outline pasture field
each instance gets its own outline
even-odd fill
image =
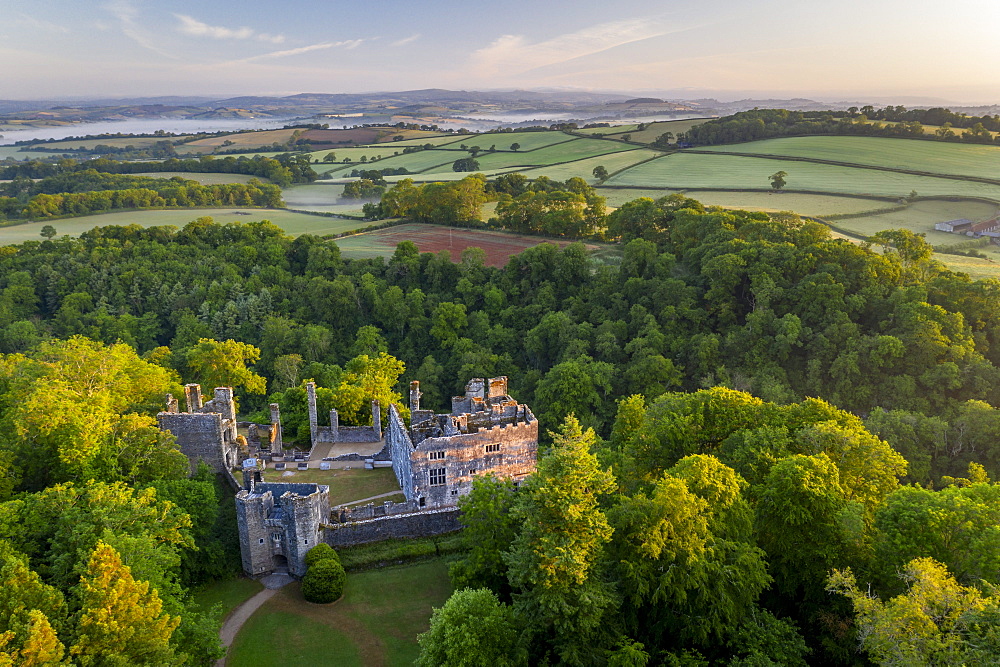
[[[549,166],[605,154],[622,152],[622,146],[613,142],[594,139],[579,138],[529,151],[488,153],[479,155],[476,159],[484,170],[526,166]]]
[[[216,148],[225,146],[229,148],[264,146],[269,146],[275,142],[284,143],[288,141],[296,130],[292,129],[276,129],[252,132],[242,132],[199,139],[185,143],[178,147],[178,153],[182,148],[193,147],[207,147]],[[232,144],[226,144],[227,140]],[[304,129],[299,131],[304,133]]]
[[[685,132],[695,126],[711,120],[711,118],[700,118],[696,119],[689,119],[651,122],[643,131],[633,130],[615,132],[614,128],[610,128],[614,134],[606,133],[607,138],[621,139],[621,134],[631,134],[630,142],[651,143],[665,132],[672,132],[675,136],[680,133]]]
[[[990,278],[1000,278],[1000,252],[993,251],[988,247],[980,249],[991,258],[985,259],[940,253],[933,253],[933,259],[944,264],[952,271],[965,273],[975,280]]]
[[[411,172],[417,172],[445,165],[449,171],[452,163],[456,160],[470,155],[466,152],[460,151],[424,150],[418,152],[394,156],[390,154],[375,162],[366,164],[354,163],[347,169],[340,169],[337,173],[350,172],[355,168],[376,169],[405,167]]]
[[[228,667],[312,667],[316,665],[335,665],[339,667],[412,665],[419,653],[416,636],[428,629],[433,607],[441,607],[452,592],[448,574],[448,563],[442,558],[405,566],[393,567],[348,574],[344,597],[333,604],[317,605],[304,602],[298,581],[283,587],[250,618],[237,636],[227,658]]]
[[[11,158],[17,160],[43,159],[61,156],[62,154],[43,151],[21,151],[22,146],[4,145],[0,147],[0,160]]]
[[[731,145],[706,147],[700,150],[723,153],[731,152],[808,158],[953,175],[1000,179],[1000,146],[938,142],[914,139],[867,137],[812,136],[780,138]]]
[[[929,200],[915,202],[903,210],[888,212],[869,216],[832,221],[836,226],[852,232],[868,236],[885,229],[896,228],[904,228],[914,232],[926,234],[926,240],[933,245],[949,245],[970,240],[968,236],[938,231],[933,228],[936,223],[959,218],[966,218],[976,221],[989,219],[998,213],[997,205],[974,201],[945,201]]]
[[[201,216],[212,217],[215,221],[224,224],[234,222],[244,223],[266,219],[285,230],[288,234],[294,236],[306,233],[320,235],[342,233],[365,225],[360,221],[317,216],[277,209],[205,208],[201,209],[180,209],[124,211],[87,216],[26,223],[7,227],[0,227],[0,245],[9,245],[31,240],[41,240],[40,231],[44,225],[54,225],[58,236],[76,236],[97,226],[138,224],[143,227],[169,225],[181,227]]]
[[[211,185],[235,183],[246,183],[255,178],[263,183],[270,183],[269,179],[257,176],[242,174],[208,173],[184,172],[151,172],[147,173],[138,173],[133,175],[137,176],[167,179],[178,176],[187,180],[195,181],[203,185]]]
[[[547,242],[555,243],[561,247],[571,244],[572,240],[555,240],[534,236],[527,236],[497,231],[477,230],[416,223],[411,223],[363,233],[341,238],[336,241],[343,256],[352,258],[391,257],[398,243],[408,240],[414,242],[420,251],[436,253],[446,249],[454,261],[459,261],[463,250],[468,247],[480,247],[486,252],[486,265],[500,267],[506,265],[510,256],[517,254],[528,248]],[[591,243],[586,246],[593,251],[603,246]]]
[[[638,124],[624,124],[618,125],[612,124],[612,127],[588,128],[584,128],[573,131],[580,134],[593,135],[600,135],[605,136],[622,133],[633,132],[637,131]]]
[[[350,158],[352,164],[356,166],[362,156],[371,159],[378,155],[387,158],[393,156],[394,152],[402,152],[401,148],[394,144],[378,144],[370,146],[348,147],[338,147],[312,152],[308,154],[313,162],[322,165],[336,166],[346,158]],[[337,161],[332,163],[322,163],[323,158],[330,152],[335,153]]]
[[[548,130],[549,131],[509,132],[498,132],[463,136],[455,147],[465,144],[472,146],[478,145],[485,151],[492,145],[496,145],[497,151],[508,151],[513,143],[518,143],[520,147],[518,152],[530,151],[547,146],[573,139],[572,136],[560,131]]]
[[[365,202],[361,200],[340,200],[343,189],[343,184],[328,184],[322,181],[312,184],[294,186],[283,190],[283,197],[289,209],[356,215],[360,215],[362,207]],[[363,226],[360,222],[357,226]]]
[[[788,192],[742,192],[698,190],[685,192],[686,196],[697,200],[708,206],[716,206],[769,212],[780,211],[792,211],[801,215],[818,216],[852,214],[897,206],[896,203],[884,200],[830,195],[817,195]],[[608,205],[616,208],[629,201],[642,197],[655,199],[673,194],[677,190],[652,190],[605,188],[598,187],[598,193],[607,198]]]
[[[628,185],[656,188],[754,189],[767,190],[770,184],[769,175],[779,171],[788,172],[786,189],[852,194],[905,197],[913,190],[924,196],[940,195],[966,197],[982,197],[1000,201],[1000,186],[966,181],[813,163],[715,154],[676,153],[631,168],[609,179],[607,185]]]
[[[124,148],[131,145],[137,148],[144,148],[152,146],[157,142],[166,140],[175,141],[181,141],[192,138],[189,136],[175,136],[165,137],[161,136],[159,137],[128,137],[97,139],[73,140],[67,140],[43,144],[47,147],[56,148],[81,148],[92,149],[99,145],[104,145]]]
[[[583,178],[592,184],[597,182],[592,173],[594,168],[600,165],[605,167],[609,174],[662,154],[657,151],[646,149],[633,150],[607,154],[579,160],[524,170],[522,173],[529,178],[536,178],[543,175],[555,180],[564,181],[573,177]]]

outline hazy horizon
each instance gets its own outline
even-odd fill
[[[659,2],[622,0],[614,6],[587,0],[570,3],[531,3],[521,0],[495,5],[440,0],[416,5],[398,0],[370,3],[285,2],[279,9],[259,1],[200,3],[178,0],[163,8],[142,0],[117,0],[89,6],[67,0],[0,0],[5,19],[0,27],[0,52],[7,66],[0,88],[0,99],[20,99],[185,96],[287,95],[303,92],[372,92],[423,89],[574,89],[625,93],[687,90],[692,98],[803,97],[824,101],[930,99],[956,105],[1000,104],[1000,50],[995,49],[993,30],[1000,16],[1000,5],[982,0],[956,0],[944,11],[927,3],[886,0],[797,5],[768,0],[750,6],[721,0]]]

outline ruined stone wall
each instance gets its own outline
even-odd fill
[[[537,458],[538,423],[528,411],[531,422],[496,426],[469,433],[424,439],[411,453],[409,466],[413,495],[408,494],[406,499],[424,498],[425,506],[436,507],[455,504],[460,496],[470,492],[473,478],[489,472],[500,478],[509,478],[520,481],[535,471]],[[432,473],[445,469],[444,483],[432,484]],[[393,460],[395,465],[397,455],[393,450]]]
[[[226,443],[222,415],[218,413],[182,413],[162,412],[157,415],[160,430],[169,430],[175,437],[182,452],[188,457],[191,471],[195,471],[200,460],[205,462],[216,473],[222,473],[237,464],[239,458],[236,445]]]
[[[323,540],[335,548],[339,548],[391,539],[406,539],[431,536],[452,532],[462,529],[458,520],[459,512],[457,507],[447,508],[381,517],[368,520],[339,524],[324,525]]]
[[[237,519],[241,550],[241,558],[244,571],[252,576],[273,571],[275,566],[270,540],[272,530],[264,524],[274,505],[273,497],[271,493],[251,494],[245,489],[236,494]]]
[[[386,442],[393,465],[393,469],[402,490],[407,500],[414,500],[414,488],[410,457],[413,450],[413,445],[408,431],[395,405],[391,403],[389,409],[388,426],[385,433]]]

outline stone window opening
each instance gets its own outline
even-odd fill
[[[451,495],[456,496],[454,495],[458,495],[458,490],[456,489],[452,489],[451,491]]]
[[[442,451],[437,451],[429,452],[429,460],[439,460],[445,458],[445,453],[442,449]]]
[[[425,507],[426,503],[426,501],[425,497],[420,497],[419,500],[419,506],[421,507]]]
[[[445,485],[446,481],[446,468],[440,468],[438,469],[431,469],[429,473],[429,482],[431,486]]]
[[[260,538],[259,541],[260,544],[264,544],[265,543],[265,539],[264,538]]]
[[[501,447],[500,443],[492,443],[486,445],[485,448],[486,453],[494,453],[499,452]]]
[[[477,469],[475,468],[470,468],[469,473],[469,475],[476,475],[477,473]]]

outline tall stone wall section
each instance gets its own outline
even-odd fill
[[[162,412],[157,415],[158,423],[161,430],[169,430],[175,437],[182,451],[188,458],[192,473],[196,470],[199,461],[204,461],[216,473],[223,473],[237,464],[237,453],[234,447],[225,446],[225,440],[222,415],[218,413],[180,413]]]
[[[411,460],[413,445],[410,435],[395,405],[390,403],[388,422],[386,433],[386,442],[392,462],[392,466],[398,482],[407,500],[415,500]]]
[[[366,520],[324,526],[323,541],[335,548],[345,547],[391,539],[407,539],[432,536],[457,531],[462,527],[458,519],[460,512],[457,507],[449,507],[405,514],[387,516]]]
[[[272,495],[250,496],[247,491],[237,492],[236,502],[238,530],[241,548],[241,559],[244,572],[252,576],[263,574],[273,571],[275,566],[274,553],[270,527],[266,525],[267,518],[271,514],[274,504]]]

